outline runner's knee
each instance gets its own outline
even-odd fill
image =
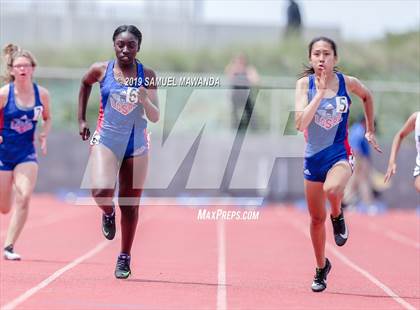
[[[325,214],[323,215],[311,215],[311,225],[316,226],[324,225],[326,219],[326,215]]]
[[[343,196],[345,187],[339,184],[329,184],[325,183],[323,189],[326,194],[330,197],[341,197]]]

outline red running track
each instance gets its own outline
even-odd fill
[[[37,195],[32,200],[29,220],[16,247],[24,259],[19,262],[0,261],[0,304],[2,309],[269,309],[420,309],[420,221],[414,211],[394,211],[373,217],[352,213],[346,215],[350,231],[350,239],[342,249],[334,245],[329,222],[327,254],[333,265],[326,292],[315,294],[310,289],[315,264],[308,232],[308,214],[294,208],[283,206],[261,208],[258,220],[241,221],[237,220],[197,220],[198,208],[150,205],[141,207],[139,225],[132,255],[132,276],[127,280],[116,280],[112,274],[119,248],[119,236],[113,241],[105,241],[100,232],[100,211],[96,207],[68,205],[46,195]],[[10,215],[1,217],[0,236],[3,244]],[[221,207],[205,207],[209,212]]]

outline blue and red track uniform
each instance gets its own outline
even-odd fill
[[[20,105],[16,100],[14,93],[15,87],[13,82],[9,84],[9,92],[7,101],[5,105],[0,111],[0,135],[4,139],[0,146],[0,170],[5,171],[12,171],[18,164],[26,162],[37,162],[37,157],[34,142],[34,136],[37,124],[37,121],[43,110],[43,105],[41,101],[38,87],[35,83],[33,84],[35,99],[34,105],[28,108]]]
[[[139,156],[147,154],[149,147],[149,141],[147,131],[147,121],[145,115],[144,108],[137,101],[137,89],[141,86],[145,86],[145,82],[143,66],[140,62],[136,61],[137,67],[137,77],[131,80],[134,82],[129,86],[119,83],[114,77],[113,69],[115,64],[115,60],[111,60],[108,64],[104,78],[100,83],[101,102],[96,131],[92,137],[90,145],[102,144],[111,150],[119,160],[135,156]]]
[[[351,104],[351,100],[346,89],[344,75],[336,71],[336,75],[339,81],[339,88],[337,93],[334,97],[322,99],[313,119],[304,133],[307,144],[305,152],[304,169],[304,178],[310,181],[321,182],[325,182],[326,176],[329,170],[336,164],[341,161],[347,161],[352,165],[352,154],[350,146],[348,142],[348,125],[349,109]],[[308,102],[311,102],[316,93],[315,78],[315,74],[309,75]]]

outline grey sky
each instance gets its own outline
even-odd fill
[[[339,28],[344,38],[349,39],[369,39],[381,37],[386,31],[399,32],[410,30],[420,30],[420,1],[414,0],[341,0],[301,0],[297,1],[301,8],[304,23],[308,26],[333,26]],[[204,7],[205,18],[209,21],[218,21],[230,23],[243,22],[251,23],[278,24],[284,25],[286,20],[285,12],[289,1],[277,0],[206,0]]]
[[[304,25],[310,27],[332,27],[339,28],[344,39],[369,39],[382,37],[386,32],[403,32],[409,30],[420,30],[420,0],[296,0],[300,6]],[[124,0],[109,0],[103,1],[79,0],[73,2],[90,12],[94,4],[98,14],[105,9],[104,14],[137,14],[142,13],[151,14],[150,7],[159,18],[186,18],[182,11],[191,9],[194,3],[201,3],[201,8],[205,21],[212,22],[284,25],[286,21],[285,13],[289,1],[283,0]],[[0,4],[7,3],[9,7],[20,8],[29,8],[31,3],[38,2],[49,3],[50,11],[64,7],[69,0],[21,0],[17,1],[5,0],[0,0]]]

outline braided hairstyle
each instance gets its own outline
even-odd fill
[[[121,25],[115,30],[112,38],[114,43],[116,38],[120,33],[127,32],[128,32],[132,34],[137,38],[138,42],[138,50],[139,52],[142,39],[142,34],[141,32],[136,26],[132,25]]]

